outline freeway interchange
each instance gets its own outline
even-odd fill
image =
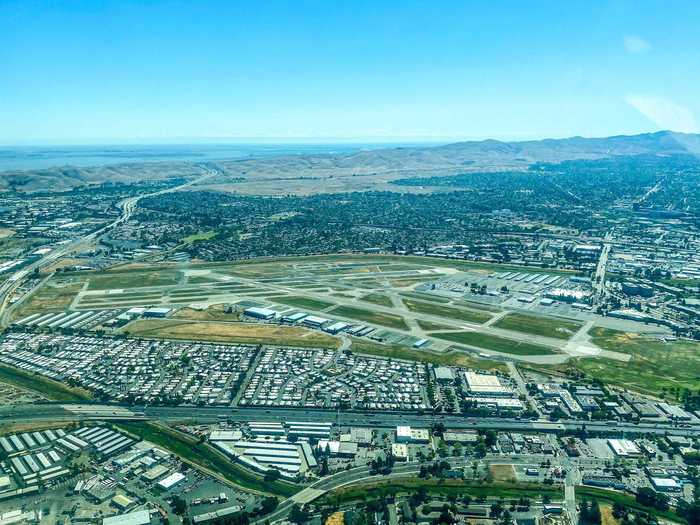
[[[8,311],[9,301],[14,291],[22,282],[28,276],[34,272],[46,267],[62,257],[74,252],[86,243],[93,241],[108,231],[129,220],[137,208],[139,200],[181,190],[203,181],[217,174],[215,169],[205,168],[205,174],[178,186],[127,198],[122,200],[116,206],[122,211],[118,218],[95,231],[54,248],[50,252],[16,272],[0,286],[0,328],[6,328],[9,324]]]

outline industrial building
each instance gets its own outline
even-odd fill
[[[436,367],[434,370],[435,378],[438,382],[449,383],[455,380],[455,375],[453,369],[446,367]]]
[[[641,455],[641,452],[637,445],[632,441],[628,439],[607,439],[608,444],[615,454],[620,457],[637,457]]]
[[[158,486],[163,489],[168,490],[179,483],[185,480],[184,474],[178,472],[174,472],[158,482]]]
[[[408,461],[409,457],[409,451],[407,445],[402,443],[394,443],[391,447],[391,452],[395,459],[399,461]]]
[[[152,307],[154,308],[149,308],[145,310],[142,314],[144,318],[165,318],[170,312],[172,308],[162,307]]]
[[[659,492],[678,492],[683,488],[675,479],[671,478],[664,478],[652,477],[651,482],[655,490]]]
[[[147,525],[151,523],[150,512],[147,510],[141,510],[125,514],[104,518],[102,522],[103,525]]]
[[[419,443],[424,444],[429,442],[430,438],[429,430],[422,428],[413,428],[409,426],[396,426],[396,443]]]
[[[302,324],[308,327],[319,329],[323,327],[326,324],[330,322],[330,320],[325,318],[321,317],[310,315],[303,319]]]
[[[265,320],[272,320],[277,316],[277,312],[273,310],[265,308],[255,307],[251,307],[244,310],[244,315],[258,319]]]
[[[468,371],[463,374],[466,381],[467,391],[474,396],[486,396],[491,397],[498,396],[509,397],[513,395],[513,389],[502,385],[500,378],[497,376],[478,373],[476,372]]]

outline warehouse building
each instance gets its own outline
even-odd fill
[[[516,413],[524,410],[524,404],[518,399],[503,397],[485,397],[481,396],[479,397],[465,397],[466,401],[474,402],[478,408],[488,410],[495,413],[506,412]]]
[[[257,436],[280,436],[285,435],[285,430],[281,423],[255,422],[251,422],[247,424],[249,428],[252,433]]]
[[[168,490],[176,485],[186,479],[184,474],[178,472],[174,472],[165,478],[161,480],[158,484],[162,489]]]
[[[327,452],[332,456],[350,458],[354,458],[358,451],[358,444],[353,442],[330,440],[319,440],[318,445],[318,449],[321,451]]]
[[[632,441],[627,439],[608,439],[608,444],[615,454],[620,457],[637,457],[641,455],[641,452],[637,445]]]
[[[192,522],[196,524],[203,524],[223,519],[243,511],[243,507],[236,505],[196,515],[192,517]]]
[[[348,323],[340,322],[336,322],[323,328],[323,332],[324,331],[331,334],[337,334],[345,330],[350,326]]]
[[[447,367],[436,367],[434,370],[435,377],[438,382],[445,383],[450,383],[455,380],[454,372],[451,368]]]
[[[141,510],[125,514],[104,518],[102,522],[103,525],[148,525],[151,523],[150,512],[147,510]]]
[[[265,308],[255,307],[251,307],[244,310],[244,315],[258,319],[265,320],[272,320],[277,316],[277,312],[273,310]]]
[[[237,441],[242,439],[243,435],[240,430],[212,430],[209,436],[209,441]]]
[[[409,452],[408,448],[406,444],[398,443],[393,443],[391,449],[392,456],[399,461],[409,461]]]
[[[680,484],[676,480],[672,478],[664,478],[652,477],[651,482],[655,490],[659,492],[679,492],[682,488]]]
[[[410,426],[396,426],[396,443],[420,443],[424,444],[429,442],[430,438],[429,430],[422,428],[413,428]]]
[[[509,397],[513,396],[513,390],[506,386],[502,385],[500,378],[498,376],[478,373],[470,371],[466,371],[464,375],[468,392],[474,396],[481,396],[494,397],[498,396]]]
[[[164,318],[170,313],[171,309],[166,307],[155,307],[149,308],[143,313],[143,318]]]
[[[323,327],[326,324],[330,322],[330,320],[325,318],[321,317],[310,315],[303,319],[302,324],[309,327],[318,329]]]
[[[295,324],[303,320],[308,315],[303,312],[296,312],[298,313],[287,314],[281,317],[281,321],[284,323]]]

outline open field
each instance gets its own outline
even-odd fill
[[[97,290],[120,289],[140,287],[171,285],[177,284],[179,276],[179,272],[175,270],[159,270],[155,269],[146,271],[110,271],[89,275],[89,290]]]
[[[495,322],[493,326],[498,328],[565,340],[570,338],[581,328],[583,324],[579,322],[558,319],[514,312],[509,314]]]
[[[423,320],[416,320],[417,323],[420,328],[426,331],[433,331],[450,330],[455,328],[450,326]]]
[[[402,317],[398,315],[379,312],[348,306],[339,306],[329,311],[330,314],[334,314],[343,317],[380,325],[401,330],[407,330],[408,326]]]
[[[0,424],[0,435],[5,435],[51,429],[65,428],[73,424],[73,421],[57,421],[53,422],[41,421],[24,421],[20,422],[14,421],[2,421]]]
[[[456,306],[466,306],[466,307],[490,312],[495,313],[501,312],[503,310],[498,306],[468,300],[463,300],[455,301],[452,303]]]
[[[19,404],[33,403],[45,399],[36,392],[21,388],[16,385],[13,385],[0,381],[0,406],[21,405]]]
[[[613,516],[612,511],[612,505],[608,504],[601,504],[599,506],[601,513],[601,525],[619,525],[620,522]]]
[[[270,258],[262,258],[251,260],[210,264],[204,262],[202,266],[233,270],[242,275],[265,275],[278,274],[284,278],[283,270],[289,266],[305,264],[341,264],[347,266],[358,264],[363,266],[374,265],[381,265],[382,272],[388,269],[385,265],[392,265],[405,269],[408,265],[411,269],[431,268],[443,268],[459,270],[471,270],[480,269],[488,271],[515,271],[531,273],[538,273],[546,270],[535,267],[523,267],[515,265],[483,263],[450,259],[443,259],[415,256],[381,255],[362,254],[362,255],[333,254],[329,255],[276,257]],[[547,273],[566,275],[576,275],[573,271],[547,269]]]
[[[631,360],[623,365],[618,362],[605,358],[591,359],[578,359],[570,365],[583,372],[589,377],[657,396],[665,395],[667,399],[674,399],[676,394],[671,394],[671,390],[682,389],[697,390],[700,373],[700,343],[691,341],[676,341],[664,342],[657,339],[601,328],[595,328],[590,332],[592,342],[602,348],[631,355]]]
[[[431,363],[438,365],[473,368],[490,371],[498,371],[506,373],[508,369],[503,363],[486,359],[477,358],[463,352],[451,351],[440,353],[434,353],[427,351],[410,348],[400,345],[381,344],[359,339],[353,338],[351,350],[361,354]]]
[[[486,313],[477,311],[460,309],[434,303],[404,299],[403,301],[407,308],[414,312],[451,319],[476,323],[482,323],[488,321],[492,316]]]
[[[434,337],[458,343],[503,353],[515,355],[549,355],[558,353],[555,349],[541,345],[523,342],[482,333],[464,331],[466,332],[441,332],[432,334]]]
[[[216,236],[216,231],[211,230],[209,231],[200,232],[188,236],[183,238],[182,242],[186,244],[191,244],[198,241],[209,240]]]
[[[223,305],[219,304],[220,305],[214,305],[204,310],[199,310],[191,308],[182,308],[178,310],[173,314],[172,318],[181,319],[203,321],[221,321],[225,320],[232,321],[236,320],[236,315],[231,313],[225,313],[223,309]]]
[[[490,464],[489,467],[489,472],[495,481],[513,482],[517,479],[515,470],[513,466],[509,464]]]
[[[273,302],[282,304],[298,308],[305,308],[315,310],[324,310],[335,305],[332,303],[320,300],[296,296],[269,296],[268,299]]]
[[[14,313],[14,318],[19,318],[36,313],[43,313],[63,311],[69,306],[76,295],[81,289],[83,285],[83,281],[78,281],[72,279],[53,279],[46,283],[28,296],[18,309]]]
[[[447,298],[430,294],[418,292],[402,292],[400,295],[404,297],[439,303],[446,304],[451,301]]]
[[[312,331],[297,327],[261,324],[253,324],[218,322],[159,320],[135,320],[126,326],[123,331],[133,336],[233,343],[273,344],[282,345],[312,347],[335,348],[339,346],[339,340],[322,332]]]
[[[384,294],[380,293],[372,293],[361,297],[361,301],[369,302],[380,306],[384,306],[391,307],[393,304],[390,297]]]

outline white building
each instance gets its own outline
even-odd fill
[[[428,429],[418,428],[413,428],[409,426],[396,426],[396,439],[397,443],[428,443],[430,439],[430,435]]]
[[[636,457],[641,455],[641,452],[637,445],[632,441],[627,439],[608,439],[608,444],[613,451],[617,456],[624,457]]]
[[[270,320],[276,318],[277,312],[273,310],[265,308],[253,307],[244,309],[244,314],[247,316],[265,320]]]
[[[482,396],[493,397],[498,396],[509,397],[513,395],[513,390],[501,384],[499,376],[478,373],[476,372],[468,371],[464,374],[469,393],[475,396]]]
[[[408,448],[406,444],[398,443],[393,443],[391,449],[392,455],[396,460],[401,461],[408,461],[409,457],[409,452]]]

